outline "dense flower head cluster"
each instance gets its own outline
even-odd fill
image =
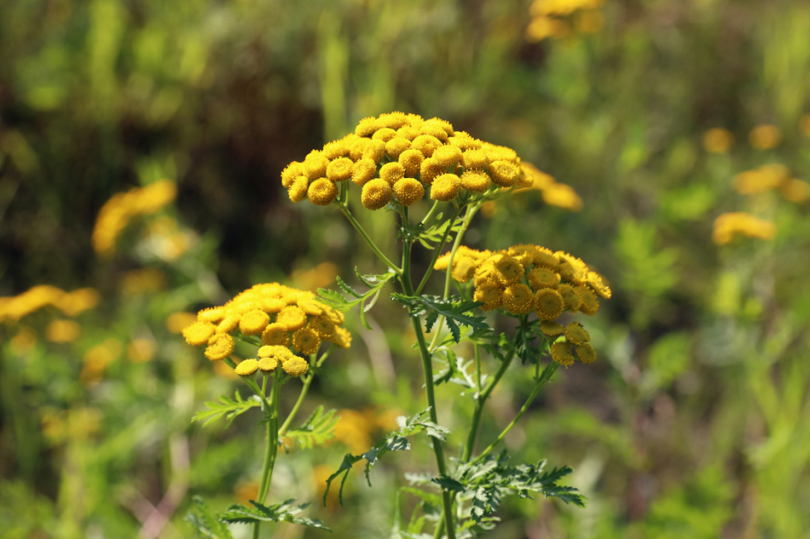
[[[739,173],[734,178],[733,185],[735,190],[742,194],[756,194],[778,189],[786,199],[799,204],[810,200],[810,183],[791,177],[790,170],[782,164],[772,163]]]
[[[513,149],[479,140],[462,131],[456,131],[450,123],[439,118],[425,119],[418,115],[394,112],[361,120],[353,133],[325,145],[323,149],[310,152],[303,161],[290,163],[281,174],[282,183],[294,203],[306,200],[323,207],[333,202],[338,196],[340,182],[351,182],[362,188],[361,201],[365,208],[372,210],[381,209],[394,200],[407,207],[426,197],[439,201],[451,201],[464,192],[483,193],[491,189],[532,186],[537,170],[522,162]]]
[[[480,308],[485,311],[500,309],[512,315],[525,315],[534,311],[542,321],[541,330],[550,338],[556,338],[551,350],[553,359],[566,367],[574,362],[574,353],[584,363],[591,363],[596,357],[587,332],[578,322],[573,322],[564,327],[556,320],[566,311],[594,315],[599,307],[599,297],[610,298],[612,293],[604,278],[578,258],[561,251],[554,252],[544,247],[535,245],[516,245],[504,250],[492,251],[480,251],[460,246],[453,257],[451,275],[455,281],[464,283],[474,281],[474,300],[484,303]],[[436,260],[434,270],[447,270],[450,263],[450,252]]]
[[[100,297],[97,291],[91,288],[78,289],[69,293],[51,285],[37,285],[17,296],[0,298],[0,322],[14,323],[25,316],[46,307],[55,307],[68,316],[75,316],[89,309],[93,308],[98,304]]]
[[[583,34],[599,32],[604,23],[604,17],[600,9],[605,0],[534,0],[531,6],[532,21],[526,31],[526,36],[529,41],[536,42],[549,38],[564,38],[574,34]]]
[[[776,234],[776,227],[772,222],[758,218],[750,214],[743,212],[733,212],[722,214],[715,219],[712,237],[715,244],[724,245],[729,243],[738,235],[754,238],[765,239],[772,239]]]
[[[109,256],[114,253],[116,240],[129,223],[131,219],[139,215],[153,214],[173,200],[176,195],[176,185],[168,180],[161,180],[140,188],[135,188],[123,193],[119,193],[110,198],[103,206],[99,212],[92,235],[92,241],[95,251],[101,256]]]
[[[331,342],[342,348],[349,348],[351,341],[351,334],[343,327],[344,317],[342,313],[316,300],[315,294],[274,283],[257,285],[239,294],[223,306],[204,309],[197,314],[197,321],[185,328],[183,334],[188,344],[195,346],[207,345],[205,355],[212,361],[221,360],[230,356],[234,348],[234,341],[231,332],[238,331],[245,336],[260,336],[264,346],[260,348],[258,359],[245,360],[236,367],[237,374],[248,375],[258,370],[270,372],[279,364],[289,375],[298,376],[307,372],[307,362],[293,353],[291,349],[303,355],[316,354],[322,342]]]

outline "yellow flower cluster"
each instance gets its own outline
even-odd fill
[[[735,176],[733,185],[735,190],[742,194],[755,194],[779,189],[783,196],[792,202],[801,203],[810,200],[810,185],[806,182],[791,177],[789,169],[781,164],[768,164],[757,168],[739,173]]]
[[[725,153],[729,151],[734,142],[734,138],[732,133],[728,129],[718,127],[707,130],[704,134],[702,141],[704,149],[708,152],[713,153]]]
[[[289,348],[308,356],[317,352],[323,341],[331,342],[342,348],[349,348],[352,336],[342,325],[345,319],[342,313],[317,301],[313,293],[290,288],[276,283],[257,285],[239,294],[223,306],[204,309],[198,313],[197,321],[185,328],[182,333],[188,344],[195,346],[207,345],[205,355],[212,361],[220,360],[230,356],[234,347],[234,341],[230,333],[238,329],[245,336],[260,336],[264,346],[259,351],[259,359],[244,361],[237,366],[237,374],[250,375],[258,369],[267,372],[274,370],[275,366],[269,368],[272,359],[282,366],[289,375],[298,376],[307,371],[307,362],[291,353]],[[247,361],[256,361],[255,369],[247,373],[254,365]]]
[[[94,248],[99,255],[110,256],[114,253],[116,240],[132,218],[141,215],[153,214],[173,200],[176,195],[176,185],[168,180],[161,180],[140,188],[135,188],[123,193],[119,193],[110,198],[100,210],[93,230],[92,241]]]
[[[294,203],[307,199],[315,205],[327,206],[338,197],[338,182],[349,181],[362,188],[361,203],[369,210],[381,209],[394,200],[407,207],[428,195],[431,200],[451,201],[464,190],[474,193],[483,193],[489,189],[532,185],[532,172],[520,160],[514,150],[475,139],[466,132],[455,130],[449,122],[436,118],[426,120],[417,115],[395,112],[361,120],[353,133],[308,154],[303,162],[291,162],[281,174],[282,183]]]
[[[556,320],[566,311],[594,315],[599,307],[598,296],[610,299],[612,292],[602,276],[595,272],[580,259],[562,251],[553,252],[545,247],[534,245],[517,245],[504,250],[494,251],[480,251],[460,246],[455,253],[451,273],[454,280],[464,283],[474,280],[474,300],[484,303],[482,310],[502,309],[512,315],[524,315],[534,311],[542,321],[541,331],[550,338],[559,337],[552,347],[552,359],[565,366],[573,364],[575,354],[585,364],[595,360],[596,354],[589,342],[590,336],[578,322],[572,322],[565,328]],[[436,260],[434,270],[446,270],[449,266],[450,252]]]
[[[542,194],[543,201],[549,205],[559,207],[574,212],[581,210],[582,206],[582,200],[572,187],[566,184],[559,183],[550,175],[538,169],[533,165],[523,161],[522,166],[531,184],[526,186],[525,189],[530,189],[539,190]],[[521,188],[516,191],[521,191],[525,188]]]
[[[730,243],[736,235],[741,235],[753,238],[768,239],[772,239],[776,233],[776,228],[773,223],[756,217],[750,214],[742,212],[723,213],[715,219],[712,237],[715,244],[722,245]]]
[[[781,130],[777,126],[769,124],[762,124],[754,127],[749,133],[749,142],[753,148],[761,150],[771,149],[781,144],[782,136]]]
[[[577,33],[582,34],[599,32],[604,23],[604,18],[600,9],[604,0],[534,0],[531,6],[531,13],[533,18],[526,31],[526,39],[532,42],[538,42],[547,38],[564,38]]]
[[[0,322],[14,323],[25,316],[48,306],[55,307],[68,316],[75,316],[96,306],[99,301],[99,295],[97,291],[91,288],[78,289],[72,292],[66,292],[56,287],[48,285],[38,285],[17,296],[0,298]]]

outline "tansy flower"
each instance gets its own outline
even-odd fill
[[[423,198],[424,194],[424,188],[420,182],[411,178],[401,178],[393,186],[393,191],[400,203],[401,203],[405,206],[409,206]]]
[[[261,334],[269,324],[270,318],[268,314],[261,310],[255,309],[243,315],[239,322],[239,328],[242,333],[246,335],[256,335]]]
[[[517,180],[519,172],[518,168],[511,162],[503,160],[498,160],[491,163],[488,167],[488,171],[492,181],[501,186],[506,187],[512,186]]]
[[[455,198],[459,193],[461,186],[461,180],[456,174],[443,174],[434,180],[431,190],[431,199],[446,202]]]
[[[399,154],[398,161],[403,167],[405,171],[405,176],[412,178],[419,174],[422,163],[425,159],[423,154],[419,150],[408,149]]]
[[[364,207],[371,210],[377,210],[383,208],[391,201],[393,194],[390,184],[383,179],[378,178],[370,181],[363,186],[361,197],[361,201]]]
[[[579,322],[570,322],[565,329],[565,337],[567,341],[575,345],[580,345],[590,341],[590,335]]]
[[[361,159],[355,163],[352,170],[352,174],[351,178],[352,182],[359,186],[363,186],[375,176],[377,169],[377,165],[373,159]]]
[[[565,209],[576,212],[582,208],[582,200],[572,188],[566,184],[554,183],[543,190],[542,196],[545,203],[549,205]]]
[[[453,262],[453,266],[451,273],[453,279],[459,282],[467,282],[472,279],[478,264],[476,260],[457,252]]]
[[[543,321],[540,325],[541,332],[543,332],[546,336],[551,337],[555,337],[563,334],[565,330],[563,325],[555,321]]]
[[[262,346],[259,350],[257,354],[260,359],[264,359],[267,358],[272,359],[282,364],[296,356],[285,346],[267,345],[269,346]]]
[[[311,319],[307,327],[316,332],[321,339],[328,339],[334,334],[335,328],[335,324],[325,316],[318,316]]]
[[[370,140],[364,149],[362,157],[365,159],[372,159],[375,163],[379,163],[383,158],[385,154],[385,142],[381,140]]]
[[[334,182],[345,180],[351,178],[354,164],[351,159],[344,157],[336,158],[328,164],[326,171],[326,178]]]
[[[554,320],[560,316],[564,309],[564,302],[562,297],[558,291],[554,289],[547,288],[537,291],[534,298],[534,307],[538,317],[544,320]]]
[[[551,351],[552,359],[559,364],[566,367],[566,368],[574,363],[574,357],[572,353],[572,346],[570,343],[563,341],[558,341],[551,345]]]
[[[295,161],[291,163],[283,170],[281,175],[283,187],[289,189],[297,178],[302,176],[306,176],[306,171],[302,163]]]
[[[436,149],[442,146],[442,142],[434,136],[428,135],[420,135],[413,140],[410,147],[419,151],[426,157],[431,157]]]
[[[320,346],[320,339],[317,333],[311,329],[303,328],[296,331],[293,335],[292,346],[304,354],[308,355],[316,353]]]
[[[278,313],[276,320],[277,323],[285,327],[289,331],[294,331],[306,325],[307,321],[306,313],[299,306],[287,306]]]
[[[441,166],[446,168],[453,167],[461,161],[462,153],[460,149],[454,146],[441,146],[433,152],[432,158]]]
[[[278,361],[276,359],[268,357],[258,359],[258,368],[264,372],[274,372],[278,365]]]
[[[506,287],[503,293],[502,302],[504,308],[512,314],[526,314],[532,311],[534,296],[531,289],[526,284],[518,283]]]
[[[336,327],[334,332],[330,340],[339,347],[345,349],[349,349],[352,339],[352,337],[350,332],[344,328],[340,327]]]
[[[226,313],[225,309],[218,307],[208,308],[202,310],[198,312],[197,318],[199,321],[217,323],[225,317]]]
[[[355,134],[360,137],[367,137],[373,135],[380,126],[376,118],[372,117],[361,119],[355,129]]]
[[[580,308],[581,312],[587,315],[593,315],[598,311],[599,303],[597,296],[593,291],[584,286],[580,286],[575,289],[582,301]]]
[[[241,362],[236,366],[234,370],[238,375],[243,376],[249,376],[256,372],[259,368],[259,362],[254,359],[248,359]]]
[[[544,267],[539,267],[531,270],[526,276],[529,284],[534,290],[538,290],[542,288],[554,288],[560,283],[560,275],[548,268]]]
[[[386,142],[385,150],[391,159],[397,160],[403,152],[409,149],[411,145],[411,140],[398,136],[397,136]]]
[[[215,326],[208,322],[196,322],[182,330],[182,333],[187,343],[193,346],[200,346],[208,343],[209,339],[215,334]]]
[[[424,155],[420,167],[420,179],[425,184],[432,184],[436,178],[445,173],[445,170],[439,163],[432,159],[424,159]]]
[[[308,178],[305,176],[301,176],[296,179],[290,187],[288,191],[288,195],[292,202],[296,203],[301,201],[306,198],[309,182]]]
[[[308,371],[308,363],[302,358],[295,356],[295,357],[282,364],[282,366],[285,372],[291,376],[298,377],[304,374]]]
[[[475,193],[483,193],[488,189],[491,183],[490,177],[482,172],[475,170],[467,170],[462,174],[461,179],[462,187]]]
[[[524,269],[514,257],[507,255],[499,255],[494,262],[495,273],[500,282],[505,285],[516,283],[524,276]]]
[[[582,305],[582,299],[571,284],[562,284],[557,289],[563,299],[564,305],[566,309],[572,312],[577,312]]]
[[[401,127],[397,130],[397,136],[405,139],[412,142],[415,138],[421,134],[418,129],[409,125]]]
[[[326,176],[326,171],[329,161],[320,151],[314,151],[309,153],[304,161],[303,165],[306,172],[306,177],[310,180],[314,180]]]
[[[405,176],[405,170],[403,166],[397,162],[392,162],[384,165],[380,168],[380,178],[386,181],[391,187],[399,180]]]
[[[385,143],[386,142],[396,137],[396,131],[390,128],[385,127],[378,130],[372,135],[372,140],[379,140]]]
[[[745,194],[755,194],[772,190],[778,188],[789,179],[789,170],[783,164],[768,164],[757,168],[739,173],[734,177],[733,184],[734,189],[740,193]]]
[[[205,351],[205,354],[208,359],[212,361],[221,360],[230,356],[234,348],[234,342],[232,337],[226,333],[216,333],[211,338]]]
[[[706,151],[712,153],[726,153],[732,145],[734,139],[732,133],[726,129],[722,128],[713,128],[706,131],[703,136],[703,146]]]
[[[462,153],[462,160],[463,166],[467,169],[480,170],[484,169],[488,166],[489,162],[485,152],[477,149],[471,149]]]
[[[723,245],[731,242],[737,234],[753,238],[768,239],[772,239],[776,233],[776,228],[774,224],[746,213],[740,212],[724,213],[715,219],[712,238],[715,243],[719,245]]]
[[[590,343],[585,343],[576,347],[576,354],[577,356],[583,364],[588,364],[593,363],[596,359],[596,353],[593,347]]]
[[[338,194],[338,187],[331,179],[321,178],[314,181],[309,185],[307,193],[307,199],[312,203],[318,206],[327,206],[335,200]]]
[[[749,133],[749,142],[753,148],[762,150],[771,149],[779,145],[782,137],[780,130],[776,125],[765,124],[754,127]]]
[[[474,300],[485,304],[481,307],[482,310],[487,311],[500,307],[502,301],[503,287],[496,284],[484,284],[475,288]]]
[[[423,135],[422,136],[434,138],[441,143],[448,141],[448,136],[445,130],[439,126],[431,124],[426,122],[420,129],[420,131]]]

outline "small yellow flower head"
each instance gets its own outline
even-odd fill
[[[444,126],[440,122],[444,121],[436,119],[432,119],[425,122],[420,129],[421,133],[425,136],[431,136],[437,139],[443,143],[448,141],[448,132]],[[452,128],[449,132],[452,133]]]
[[[587,284],[600,296],[606,299],[610,299],[612,295],[612,291],[605,281],[604,277],[593,271],[588,271],[586,278]]]
[[[272,345],[287,346],[289,343],[289,333],[286,327],[282,324],[276,323],[272,323],[265,328],[262,334],[262,343],[266,345]]]
[[[197,321],[197,317],[195,314],[187,312],[175,312],[168,316],[166,320],[166,328],[172,333],[177,334],[181,334],[184,329]]]
[[[790,179],[783,183],[781,190],[782,195],[789,201],[800,204],[810,200],[810,184],[804,181],[796,179]]]
[[[297,178],[301,176],[306,176],[306,170],[302,163],[295,161],[291,163],[283,170],[281,175],[283,187],[289,189]]]
[[[409,116],[402,112],[396,111],[389,113],[379,115],[378,121],[382,127],[386,127],[394,129],[398,129],[406,125],[410,124]]]
[[[351,135],[353,139],[346,137],[342,139],[327,143],[323,148],[323,155],[330,160],[335,160],[348,154],[351,142],[356,139],[356,135]],[[328,174],[328,165],[327,167],[327,176]]]
[[[742,212],[734,212],[720,215],[715,219],[712,240],[719,245],[723,245],[731,242],[737,234],[753,238],[768,239],[772,239],[776,234],[776,226],[771,222],[760,219],[752,215]]]
[[[334,182],[341,181],[351,178],[354,164],[351,159],[344,157],[340,157],[330,162],[327,167],[326,172],[326,177]]]
[[[305,199],[308,191],[309,181],[306,176],[300,176],[293,182],[288,191],[289,197],[293,203],[297,203]]]
[[[312,182],[309,186],[307,193],[307,197],[310,202],[318,206],[327,206],[335,200],[338,194],[338,187],[332,180],[325,178],[321,178]]]
[[[269,357],[265,357],[258,360],[258,368],[262,371],[266,373],[275,371],[279,363],[276,359]]]
[[[754,127],[749,133],[749,141],[752,147],[756,149],[763,150],[775,148],[781,142],[782,136],[780,130],[776,125],[765,124]]]
[[[46,328],[45,336],[50,342],[59,343],[67,343],[75,341],[81,333],[81,326],[73,320],[68,320],[61,319],[51,321]]]
[[[419,129],[415,128],[411,126],[403,126],[397,130],[397,137],[400,137],[412,142],[415,138],[421,134]]]
[[[411,144],[411,148],[419,151],[426,157],[431,157],[435,151],[442,146],[442,142],[434,136],[422,134],[414,139]]]
[[[196,322],[183,329],[182,333],[187,343],[192,346],[201,346],[207,344],[209,340],[214,334],[216,329],[214,325],[208,322]]]
[[[302,358],[296,356],[291,359],[283,364],[282,366],[285,372],[291,376],[298,377],[305,374],[308,370],[308,363]]]
[[[593,363],[596,359],[596,353],[593,347],[590,343],[586,342],[586,343],[577,346],[576,351],[577,356],[583,364],[588,364]]]
[[[258,352],[258,357],[261,359],[268,358],[273,359],[282,364],[296,356],[289,349],[284,346],[269,345],[271,346],[262,346]]]
[[[560,261],[548,250],[541,250],[539,249],[531,253],[534,265],[538,267],[544,267],[555,270],[560,266]]]
[[[485,303],[480,309],[487,311],[495,309],[501,306],[503,292],[503,288],[500,285],[492,283],[487,283],[476,287],[474,294],[474,301]]]
[[[275,314],[281,311],[287,304],[279,298],[267,298],[262,301],[262,309],[269,314]]]
[[[554,288],[560,283],[560,275],[548,268],[544,267],[539,267],[531,270],[527,275],[527,280],[529,284],[534,290],[538,290],[542,288]]]
[[[403,166],[397,162],[391,162],[384,165],[380,168],[380,178],[386,181],[392,188],[394,184],[405,176],[405,170]]]
[[[546,336],[551,337],[555,337],[559,336],[563,334],[565,330],[563,325],[555,321],[543,321],[540,325],[540,329]]]
[[[507,285],[516,283],[520,281],[524,275],[524,269],[517,260],[516,258],[508,255],[499,255],[494,261],[495,274],[497,278],[502,284]]]
[[[351,345],[352,337],[350,332],[344,328],[340,327],[336,327],[334,332],[330,340],[339,347],[344,349],[348,349]]]
[[[211,338],[205,351],[205,354],[208,359],[212,361],[221,360],[230,356],[234,348],[234,342],[232,337],[226,333],[216,333]]]
[[[334,334],[335,328],[335,324],[326,316],[318,316],[311,319],[307,327],[315,332],[322,339],[329,339]]]
[[[564,309],[564,302],[562,296],[556,289],[545,288],[536,292],[534,299],[534,307],[539,318],[549,321],[557,319],[562,313]]]
[[[424,184],[429,185],[439,176],[445,173],[445,169],[434,160],[429,158],[423,160],[420,167],[420,179]]]
[[[323,314],[324,310],[324,305],[312,299],[303,298],[305,299],[298,299],[298,306],[308,315],[317,316]]]
[[[249,376],[255,373],[259,368],[259,362],[254,359],[248,359],[241,362],[235,367],[234,371],[239,375],[244,377]]]
[[[469,170],[481,170],[486,169],[489,164],[489,161],[485,152],[479,149],[472,149],[464,152],[462,156],[462,162],[464,167]]]
[[[348,144],[348,157],[353,161],[357,161],[363,158],[365,151],[369,147],[371,140],[364,138],[357,138]]]
[[[596,294],[588,288],[583,286],[580,286],[575,289],[582,301],[580,308],[581,312],[587,315],[593,315],[598,311],[599,305],[599,301]]]
[[[572,344],[562,341],[558,341],[551,345],[551,354],[554,361],[563,366],[567,367],[573,364],[575,359],[572,353]]]
[[[241,317],[240,315],[234,313],[226,316],[216,327],[216,331],[219,333],[228,333],[232,331],[237,328]]]
[[[198,312],[197,318],[199,321],[216,323],[222,320],[225,316],[226,312],[223,308],[219,307],[215,307],[211,308],[207,308],[202,310]]]
[[[396,130],[389,128],[385,127],[376,131],[372,137],[373,140],[379,140],[383,142],[387,142],[392,139],[396,137]]]
[[[582,207],[582,200],[574,190],[568,185],[560,183],[554,183],[543,190],[542,197],[546,204],[564,209],[574,212],[580,211]]]
[[[461,186],[461,180],[456,174],[443,174],[434,180],[431,190],[431,199],[446,202],[452,200],[459,194]]]
[[[732,134],[729,130],[722,128],[713,128],[706,131],[703,136],[703,146],[706,151],[712,153],[726,153],[730,149],[734,142],[734,138]]]
[[[451,145],[447,145],[437,148],[433,153],[432,158],[441,166],[446,168],[454,166],[461,162],[462,152],[459,148]]]
[[[462,186],[469,191],[476,193],[484,193],[490,186],[491,182],[490,177],[486,174],[477,170],[467,170],[462,174],[461,179]]]
[[[270,321],[269,315],[265,312],[259,309],[255,309],[248,312],[242,316],[239,322],[239,330],[245,335],[257,335],[262,334],[265,329],[268,325]]]
[[[391,200],[393,196],[393,192],[389,183],[383,179],[377,178],[369,181],[363,187],[361,195],[361,201],[364,207],[370,210],[377,210],[386,206]]]
[[[491,162],[487,169],[493,182],[503,187],[510,187],[515,184],[519,175],[519,171],[518,167],[509,161],[501,160]]]
[[[354,165],[352,171],[352,177],[351,175],[352,182],[359,186],[363,186],[375,176],[377,169],[377,165],[373,159],[359,159]]]
[[[326,176],[326,171],[329,160],[319,151],[312,151],[307,156],[303,164],[308,180],[314,180]]]
[[[369,118],[365,118],[360,121],[355,129],[355,134],[360,137],[368,137],[375,133],[381,126],[377,119],[378,118],[370,117]]]
[[[575,345],[581,345],[590,341],[590,335],[579,322],[570,322],[565,329],[565,337],[567,341]]]
[[[503,294],[502,301],[503,307],[509,312],[513,314],[527,314],[533,310],[533,304],[534,296],[532,290],[526,284],[518,283],[506,287]]]
[[[307,317],[304,311],[297,306],[290,305],[281,310],[277,316],[276,322],[284,327],[289,331],[293,331],[301,328],[305,326],[307,322]]]
[[[412,178],[404,178],[397,181],[393,186],[393,191],[400,203],[401,203],[405,206],[409,206],[423,198],[424,194],[424,188],[420,182]]]
[[[296,331],[293,335],[293,347],[300,351],[302,353],[307,355],[316,353],[320,346],[321,341],[317,333],[311,329],[303,328]]]
[[[565,308],[566,309],[572,312],[578,312],[582,304],[582,298],[570,284],[561,284],[557,289],[563,299]]]
[[[386,152],[392,160],[397,160],[402,153],[410,148],[411,144],[411,140],[398,136],[397,136],[386,142],[385,148]]]
[[[424,160],[424,156],[420,151],[412,149],[408,149],[399,154],[398,162],[402,165],[405,171],[405,176],[413,178],[420,172],[421,165]]]
[[[377,163],[379,163],[383,158],[385,154],[385,142],[379,139],[375,139],[368,142],[363,152],[362,158],[367,159],[365,158],[371,159]]]
[[[474,277],[475,271],[478,267],[478,263],[475,259],[456,253],[453,262],[453,267],[451,272],[452,278],[458,282],[468,282]]]

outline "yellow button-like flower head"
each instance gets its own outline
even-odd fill
[[[567,341],[575,345],[580,345],[590,341],[590,335],[579,322],[570,322],[565,329],[565,336]]]
[[[582,300],[580,311],[587,315],[593,315],[599,310],[599,301],[595,293],[587,287],[581,286],[576,288],[576,292],[578,293]]]
[[[426,157],[431,157],[436,149],[442,146],[442,142],[434,136],[428,135],[420,135],[413,140],[410,147],[419,151]]]
[[[489,165],[489,161],[485,152],[478,149],[472,149],[464,152],[462,156],[462,162],[465,168],[469,170],[483,170]]]
[[[383,158],[385,154],[385,142],[381,140],[375,139],[368,142],[366,147],[363,153],[362,157],[371,159],[377,163],[379,163]]]
[[[288,191],[288,195],[292,202],[297,203],[305,199],[306,197],[309,184],[309,179],[305,176],[299,176],[293,183],[290,187]]]
[[[326,177],[334,182],[345,180],[351,178],[354,164],[351,159],[344,157],[340,157],[330,162],[327,167],[326,172]]]
[[[188,344],[194,346],[201,346],[208,343],[209,339],[215,334],[215,326],[209,322],[202,322],[198,321],[187,327],[182,332],[183,336]]]
[[[519,315],[528,313],[532,311],[534,296],[531,289],[526,284],[518,283],[506,287],[503,294],[502,301],[502,305],[510,313]]]
[[[314,180],[318,178],[326,176],[326,169],[329,161],[320,151],[313,151],[308,154],[303,164],[306,171],[306,175],[309,180]]]
[[[451,272],[452,278],[458,282],[467,282],[472,279],[479,264],[475,259],[457,252],[453,261],[453,267]]]
[[[539,318],[550,321],[556,319],[562,314],[564,307],[563,298],[557,290],[549,288],[545,288],[536,292],[534,300],[534,307]]]
[[[335,200],[338,194],[338,187],[332,180],[325,178],[321,178],[312,182],[309,186],[307,194],[307,197],[310,202],[318,206],[327,206]]]
[[[462,153],[460,149],[451,145],[447,145],[437,148],[433,153],[432,158],[440,165],[446,168],[455,166],[461,161]]]
[[[292,346],[302,353],[307,355],[316,353],[320,346],[321,342],[317,333],[311,329],[303,328],[296,331],[293,335]]]
[[[445,169],[434,160],[430,158],[422,160],[420,167],[420,178],[422,182],[427,185],[432,184],[437,177],[445,173]]]
[[[410,148],[412,142],[404,137],[396,136],[388,141],[385,146],[386,152],[392,160],[397,160],[402,153]]]
[[[532,288],[536,290],[543,288],[554,288],[560,283],[560,275],[548,268],[544,267],[539,267],[531,270],[527,275],[527,280]]]
[[[370,210],[377,210],[383,208],[391,201],[393,194],[390,184],[382,179],[379,178],[368,181],[363,187],[361,195],[361,201],[364,207]]]
[[[205,354],[208,359],[212,361],[221,360],[230,356],[234,348],[234,342],[232,337],[226,333],[216,333],[211,338],[205,351]]]
[[[423,198],[424,194],[424,188],[420,182],[412,178],[403,178],[395,182],[393,187],[393,191],[400,203],[405,206],[409,206]]]
[[[272,323],[266,327],[262,334],[262,342],[266,345],[276,345],[285,346],[289,344],[289,333],[285,325],[277,323]]]
[[[405,170],[403,166],[397,162],[391,162],[384,165],[380,168],[380,178],[386,181],[392,188],[394,184],[405,176]]]
[[[398,161],[403,167],[405,171],[405,176],[413,178],[418,174],[419,174],[421,165],[424,160],[424,156],[420,151],[412,149],[407,149],[399,155]]]
[[[290,188],[296,179],[301,176],[306,176],[306,170],[301,162],[294,161],[287,166],[282,172],[281,176],[282,180],[282,184],[284,188]]]
[[[280,311],[275,322],[285,327],[289,331],[293,331],[301,328],[305,326],[307,322],[307,318],[305,312],[297,306],[289,305]]]
[[[266,357],[258,360],[258,368],[264,372],[274,372],[278,365],[278,361],[275,359],[270,357]]]
[[[352,182],[359,186],[363,186],[375,176],[377,169],[376,162],[372,159],[368,158],[364,158],[355,163],[352,170]]]
[[[495,274],[497,278],[502,284],[507,285],[516,283],[520,281],[524,274],[524,268],[514,257],[507,255],[499,255],[498,258],[493,261],[494,263]]]
[[[260,359],[269,358],[273,359],[282,364],[296,356],[285,346],[270,345],[272,346],[262,346],[258,352],[258,356]]]
[[[403,126],[397,130],[397,137],[400,137],[412,142],[415,138],[421,134],[419,129],[415,128],[411,126]]]
[[[240,331],[245,335],[257,335],[261,334],[269,324],[270,319],[268,314],[261,310],[256,309],[250,311],[241,317],[239,324]]]
[[[563,366],[567,367],[573,364],[575,359],[572,353],[572,344],[562,341],[558,341],[551,345],[551,354],[554,361]]]
[[[585,343],[576,347],[576,354],[582,363],[587,364],[593,363],[596,359],[596,353],[593,347],[590,343]]]
[[[318,316],[311,319],[309,322],[308,328],[309,328],[316,332],[321,339],[328,339],[334,334],[335,328],[335,324],[326,316]]]
[[[236,366],[234,370],[238,375],[243,376],[249,376],[255,373],[259,368],[259,362],[254,359],[248,359],[241,362]]]
[[[490,164],[487,169],[493,182],[503,187],[509,187],[515,184],[519,175],[519,168],[510,162],[503,160],[498,160],[491,163]]]
[[[582,299],[573,286],[566,284],[562,284],[557,288],[563,299],[564,303],[566,309],[572,312],[578,312],[582,305]]]
[[[487,174],[477,170],[467,170],[462,174],[461,179],[462,186],[468,190],[477,193],[483,193],[489,188],[491,183],[490,178]]]
[[[565,330],[563,325],[555,321],[543,321],[540,325],[540,329],[546,336],[551,337],[555,337],[563,334]]]
[[[483,302],[484,304],[481,308],[482,310],[487,311],[500,307],[502,301],[503,289],[500,285],[492,283],[487,283],[476,287],[474,294],[474,300],[478,302]]]
[[[393,129],[387,127],[383,127],[375,132],[371,139],[375,140],[379,140],[385,142],[387,142],[392,139],[396,137],[396,131]]]
[[[291,376],[298,377],[305,374],[308,370],[308,363],[302,358],[297,356],[284,363],[282,366],[285,372]]]
[[[350,332],[344,328],[340,327],[337,327],[334,332],[330,340],[339,347],[344,349],[348,349],[351,345],[352,337]]]
[[[355,134],[360,137],[368,137],[375,133],[381,126],[376,117],[370,117],[369,118],[365,118],[360,121],[355,129]]]
[[[434,180],[431,190],[431,199],[445,202],[453,200],[460,193],[461,184],[461,180],[456,174],[443,174]]]

